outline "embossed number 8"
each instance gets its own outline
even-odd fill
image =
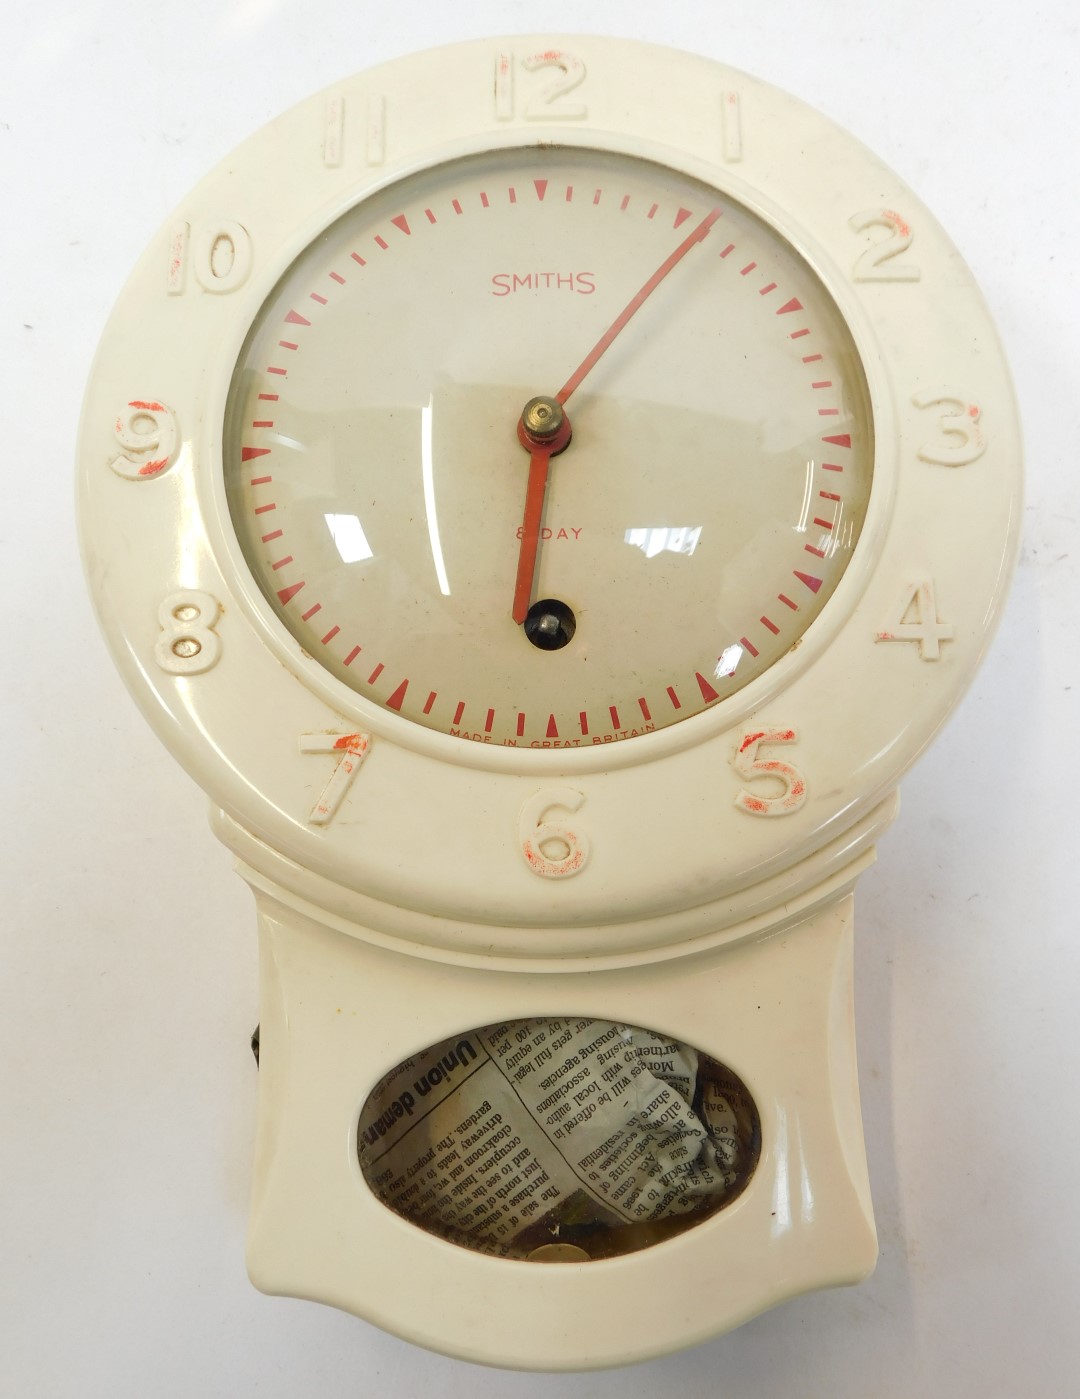
[[[168,673],[178,675],[198,674],[211,668],[221,656],[221,640],[213,628],[220,614],[220,605],[212,595],[202,591],[191,590],[173,593],[164,599],[158,608],[158,620],[163,630],[155,645],[155,658],[159,666]]]

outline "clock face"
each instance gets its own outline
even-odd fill
[[[868,508],[874,444],[867,386],[850,330],[814,271],[782,236],[738,203],[669,167],[609,153],[541,146],[508,149],[431,168],[379,191],[338,220],[294,261],[258,314],[235,370],[226,416],[223,459],[232,521],[251,570],[269,604],[303,648],[360,695],[432,729],[497,745],[582,746],[634,737],[694,716],[747,684],[793,647],[826,604],[852,556]],[[518,434],[525,403],[539,395],[559,399],[572,426],[569,446],[550,458],[543,494],[528,490],[535,452]],[[541,506],[535,566],[522,564],[526,496]]]

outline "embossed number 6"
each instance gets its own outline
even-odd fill
[[[522,854],[534,873],[544,878],[565,878],[578,874],[588,859],[590,847],[587,836],[577,827],[571,827],[564,822],[547,819],[553,809],[558,808],[575,813],[584,802],[584,793],[568,787],[551,787],[540,790],[524,803],[520,815],[519,832]]]

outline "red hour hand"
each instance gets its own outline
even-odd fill
[[[533,398],[526,405],[518,424],[518,439],[530,451],[531,456],[512,612],[513,620],[520,625],[524,623],[531,604],[541,522],[551,457],[564,450],[572,437],[569,420],[561,406],[553,398]]]

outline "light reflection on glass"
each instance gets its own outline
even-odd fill
[[[435,502],[433,452],[432,446],[433,436],[433,398],[429,397],[428,403],[421,408],[421,460],[425,506],[432,557],[441,594],[448,597],[451,591],[446,570],[439,531]]]
[[[719,658],[714,674],[716,678],[724,678],[734,675],[737,666],[744,653],[744,648],[738,644],[733,644],[725,649]]]
[[[642,550],[649,559],[665,552],[692,555],[701,539],[702,526],[685,527],[656,527],[634,528],[626,530],[624,537],[625,542]]]
[[[326,514],[324,517],[342,561],[346,563],[362,561],[373,558],[373,552],[366,538],[359,517],[349,514]]]
[[[850,552],[854,546],[854,541],[856,530],[856,520],[849,518],[842,520],[843,506],[841,502],[837,508],[836,523],[834,527],[838,543],[837,544],[838,551],[842,550]]]
[[[276,446],[285,447],[291,450],[305,452],[307,449],[304,443],[294,438],[289,437],[275,431],[269,435],[269,439]]]
[[[806,532],[811,503],[813,476],[815,463],[812,459],[805,462],[805,472],[804,495],[798,523],[795,527],[796,532]]]

